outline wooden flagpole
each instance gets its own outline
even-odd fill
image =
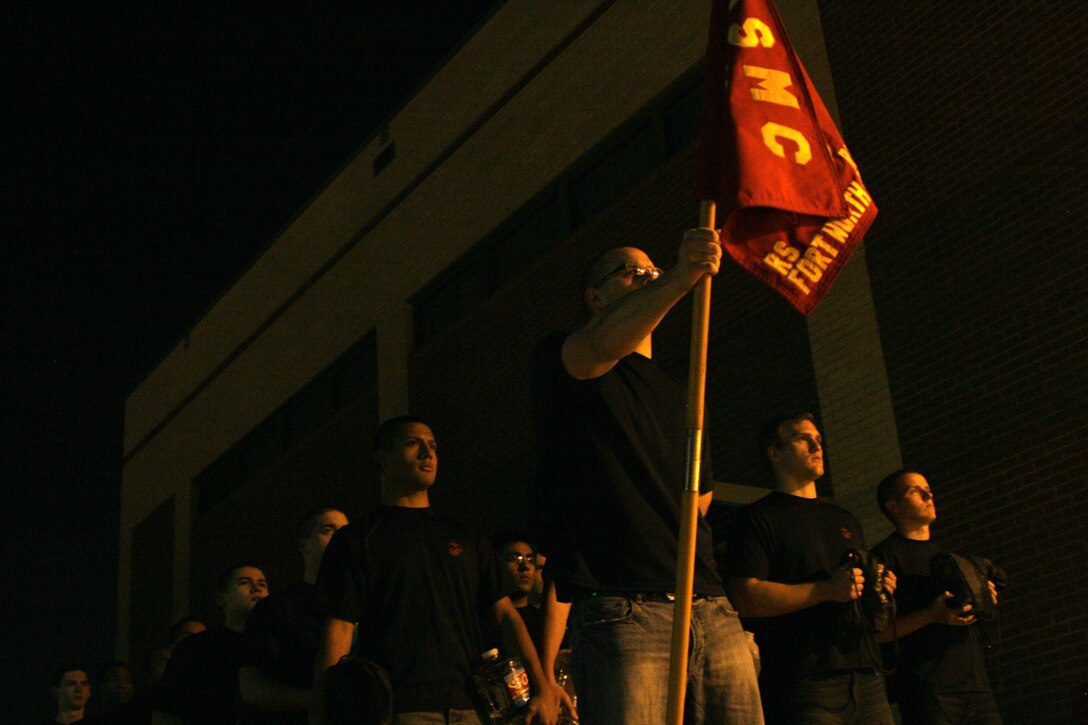
[[[675,591],[668,690],[667,725],[682,725],[686,685],[697,525],[699,510],[699,488],[701,464],[708,335],[712,276],[706,275],[697,284],[694,290],[687,407],[688,445],[685,488],[682,494]],[[713,201],[701,201],[699,215],[699,227],[714,229],[717,204]]]

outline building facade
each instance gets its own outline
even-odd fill
[[[433,504],[486,530],[525,523],[525,492],[536,461],[527,380],[528,353],[543,334],[579,324],[577,277],[598,251],[625,243],[644,247],[658,264],[671,265],[681,233],[698,219],[692,187],[708,4],[655,0],[538,3],[513,0],[502,5],[326,186],[131,395],[126,403],[117,654],[141,657],[175,617],[208,612],[216,572],[240,558],[263,563],[274,584],[297,577],[290,526],[307,507],[333,504],[358,517],[377,501],[377,472],[368,449],[378,421],[410,410],[434,421],[443,459]],[[1086,126],[1076,78],[1085,56],[1074,52],[1086,25],[1071,3],[1039,3],[1035,15],[1010,2],[891,7],[828,0],[783,0],[778,4],[795,46],[839,125],[881,211],[874,226],[821,307],[806,319],[727,262],[714,284],[706,410],[718,499],[733,506],[758,498],[771,483],[756,452],[756,428],[767,413],[800,406],[819,414],[830,465],[820,491],[858,514],[872,544],[890,530],[873,501],[876,481],[904,464],[926,472],[939,495],[938,534],[952,549],[989,556],[1011,574],[994,677],[1007,722],[1061,722],[1084,711],[1088,675],[1084,581],[1069,574],[1084,562],[1086,453],[1078,440],[1088,424],[1083,243],[1084,153],[1073,132]],[[690,304],[680,304],[655,335],[655,357],[680,380],[687,376]]]

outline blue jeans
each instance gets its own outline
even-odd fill
[[[667,704],[673,604],[646,600],[633,596],[587,596],[576,601],[571,616],[571,666],[581,722],[587,725],[656,725],[664,722]],[[685,706],[685,723],[762,725],[763,720],[752,647],[726,597],[710,597],[693,602]]]
[[[902,725],[1002,725],[1002,720],[992,692],[938,693],[928,689],[912,692],[910,697],[901,696],[899,704]]]
[[[763,703],[768,725],[893,725],[893,719],[885,688],[883,676],[874,672],[845,672],[817,679],[801,679],[783,682],[763,683]]]

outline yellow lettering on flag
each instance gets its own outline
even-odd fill
[[[800,290],[803,294],[808,295],[811,291],[799,274],[797,268],[794,268],[787,274],[786,279]]]
[[[785,149],[783,145],[779,143],[779,139],[786,139],[797,145],[798,149],[793,158],[798,165],[805,165],[812,160],[811,146],[803,134],[796,130],[773,122],[768,122],[761,127],[763,141],[766,147],[779,157],[786,158]]]
[[[785,89],[793,84],[791,76],[785,72],[759,66],[743,65],[743,70],[746,77],[760,79],[759,88],[749,89],[753,100],[773,103],[797,109],[799,105],[797,97]]]
[[[810,259],[808,253],[802,259],[798,261],[796,268],[810,280],[813,282],[817,282],[822,278],[823,274],[822,270]]]
[[[814,263],[822,270],[826,270],[832,260],[832,257],[826,256],[818,249],[810,244],[809,248],[805,252],[804,258]]]
[[[845,201],[859,212],[859,216],[867,210],[872,201],[871,197],[868,193],[867,190],[855,181],[850,184],[844,194]]]
[[[767,24],[756,18],[746,18],[740,27],[734,23],[729,27],[727,39],[729,43],[737,47],[752,48],[759,46],[769,48],[774,46],[775,40],[772,30]]]
[[[860,174],[859,170],[850,153],[845,146],[838,149],[837,155],[844,159],[854,170],[856,173]]]
[[[800,258],[800,252],[783,240],[779,240],[775,244],[772,252],[767,254],[763,259],[764,263],[768,265],[778,273],[783,276],[787,275],[793,267],[794,263]]]
[[[833,258],[837,256],[838,250],[826,242],[818,232],[809,243],[814,248],[820,249],[828,253]]]
[[[821,228],[820,232],[830,237],[843,244],[847,242],[850,232],[854,229],[854,224],[850,223],[848,219],[835,219],[829,221]]]

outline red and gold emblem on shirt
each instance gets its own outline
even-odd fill
[[[450,541],[448,544],[448,549],[451,556],[455,557],[459,557],[463,553],[464,549],[462,545],[457,541]]]

